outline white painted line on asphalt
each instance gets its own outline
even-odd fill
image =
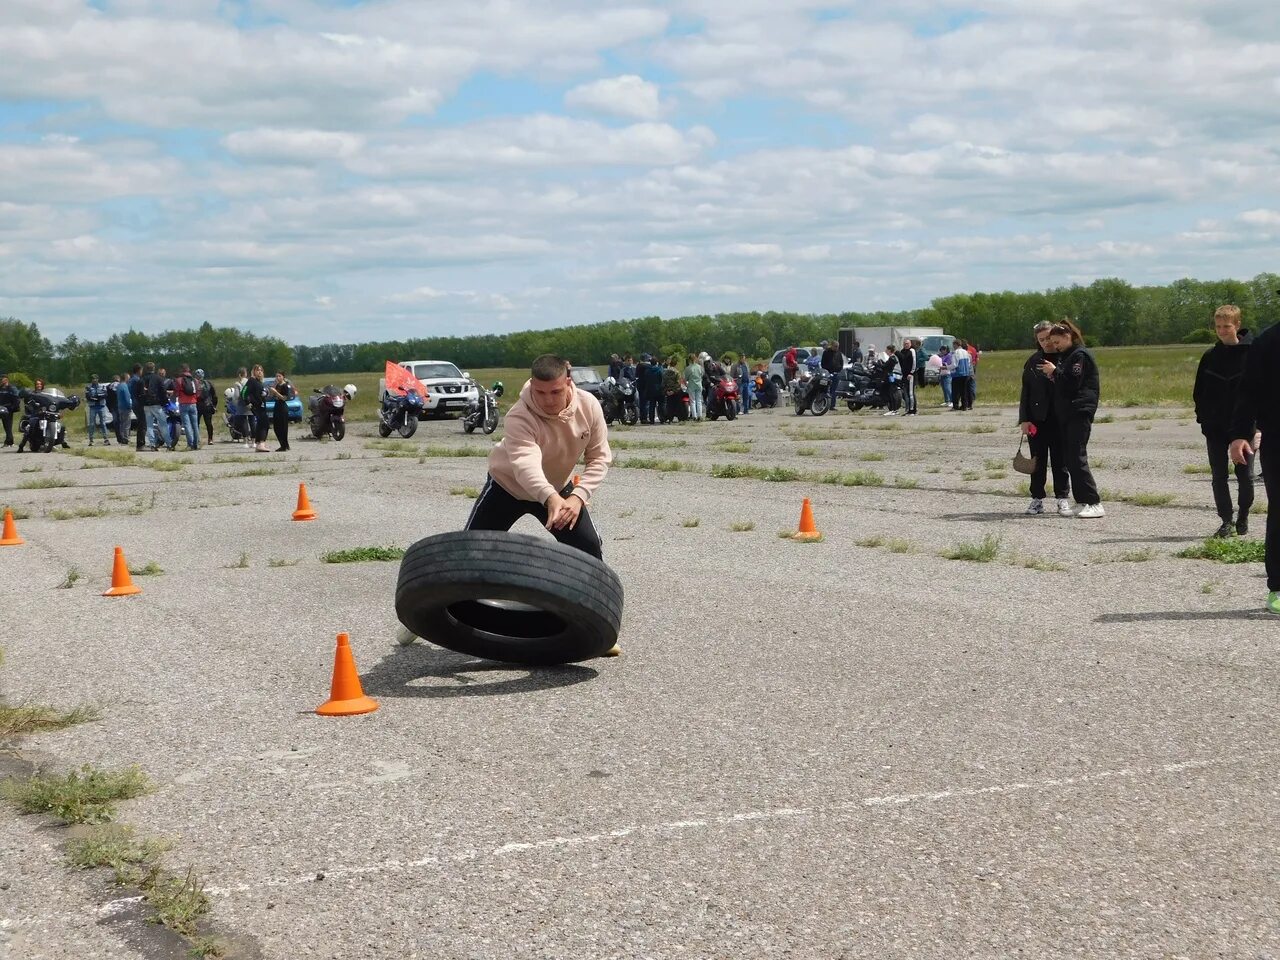
[[[323,880],[465,862],[491,857],[511,856],[542,850],[571,848],[608,842],[639,834],[674,833],[749,822],[837,814],[859,809],[888,807],[1073,787],[1115,780],[1134,780],[1195,770],[1251,763],[1280,754],[1280,749],[1247,755],[1189,760],[1139,768],[1127,767],[1065,777],[927,792],[873,796],[829,805],[805,808],[779,808],[628,826],[604,832],[505,843],[495,847],[471,849],[407,860],[390,859],[367,865],[323,870]],[[262,879],[256,882],[205,888],[209,895],[224,896],[265,888],[290,886],[316,882],[322,878],[317,874]]]

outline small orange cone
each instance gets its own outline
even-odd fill
[[[581,476],[577,474],[574,474],[573,479],[573,484],[575,487],[580,486],[581,482]]]
[[[142,592],[140,588],[133,584],[127,565],[122,547],[115,547],[111,588],[102,595],[108,597],[134,595]]]
[[[822,535],[816,528],[810,500],[806,497],[803,501],[798,531],[791,539],[805,541],[822,539]]]
[[[375,711],[379,705],[377,701],[364,695],[351,650],[348,633],[340,633],[337,637],[337,642],[331,687],[330,699],[315,709],[317,714],[325,716],[344,716],[364,714]]]
[[[24,539],[19,536],[11,509],[6,508],[3,520],[3,531],[0,537],[0,546],[14,546],[21,545],[25,543]]]
[[[300,482],[297,503],[297,507],[292,515],[292,520],[297,521],[309,521],[318,518],[316,513],[312,508],[308,496],[305,484]]]

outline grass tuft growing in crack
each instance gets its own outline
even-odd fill
[[[995,560],[999,553],[1002,541],[998,536],[989,534],[978,543],[963,541],[945,550],[941,551],[939,555],[946,559],[983,563],[987,563]]]
[[[113,819],[117,801],[135,798],[148,792],[151,788],[147,777],[136,766],[116,771],[103,770],[85,763],[79,770],[73,770],[63,775],[36,774],[25,780],[10,780],[0,785],[0,793],[12,802],[25,814],[48,813],[67,823],[100,823]]]
[[[6,705],[0,703],[0,739],[44,732],[61,730],[77,724],[98,720],[102,714],[94,707],[81,706],[65,712],[46,705],[34,704]]]
[[[400,560],[406,552],[403,548],[388,546],[368,546],[343,550],[330,551],[321,555],[320,559],[326,563],[344,563]]]
[[[1229,538],[1209,538],[1201,544],[1196,544],[1175,554],[1179,558],[1208,560],[1230,564],[1263,562],[1265,558],[1265,542],[1261,540]]]

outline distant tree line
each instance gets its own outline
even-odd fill
[[[926,308],[896,312],[805,314],[769,311],[688,316],[664,320],[655,316],[533,331],[460,337],[431,337],[368,343],[287,346],[282,340],[206,323],[194,330],[146,334],[131,330],[94,343],[72,335],[56,346],[40,334],[35,324],[0,318],[0,371],[40,376],[52,382],[79,384],[94,372],[105,378],[148,359],[170,368],[187,361],[213,377],[225,377],[252,363],[299,374],[379,371],[387,359],[449,359],[465,368],[524,367],[541,353],[557,353],[580,364],[601,363],[613,352],[652,353],[662,356],[705,350],[718,357],[730,351],[760,358],[787,344],[807,344],[834,337],[840,327],[900,325],[936,326],[988,349],[1028,348],[1034,323],[1070,315],[1083,328],[1091,346],[1155,344],[1195,340],[1210,326],[1213,310],[1223,302],[1239,305],[1249,328],[1258,331],[1280,320],[1280,274],[1264,272],[1247,281],[1182,279],[1166,286],[1135,287],[1114,277],[1045,291],[958,294],[933,300]]]

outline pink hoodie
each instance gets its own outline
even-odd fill
[[[543,413],[532,398],[530,384],[526,381],[516,402],[506,414],[503,439],[494,447],[488,459],[489,473],[502,488],[518,499],[544,503],[554,493],[558,493],[571,481],[576,463],[585,454],[585,466],[581,473],[581,482],[573,491],[586,504],[606,474],[612,458],[603,414],[596,397],[578,388],[568,406],[556,416]]]

